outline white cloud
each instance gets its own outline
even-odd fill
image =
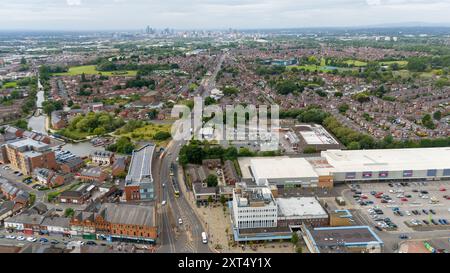
[[[80,6],[81,4],[81,0],[66,0],[67,4],[67,5],[72,6]]]
[[[289,27],[339,26],[362,26],[378,24],[410,22],[441,23],[450,24],[450,0],[87,0],[32,0],[10,1],[0,0],[0,28],[5,29],[23,28],[52,29],[141,29],[148,25],[159,28],[163,27],[180,28],[266,28]]]

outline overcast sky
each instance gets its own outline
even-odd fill
[[[6,30],[23,29],[34,30],[38,29],[47,30],[81,30],[144,29],[146,25],[157,28],[196,29],[239,28],[290,28],[336,26],[366,26],[418,22],[431,24],[450,25],[450,0],[0,0],[0,29]]]

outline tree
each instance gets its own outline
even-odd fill
[[[206,179],[207,186],[210,187],[216,187],[218,184],[218,179],[216,175],[212,174],[210,174]]]
[[[209,202],[207,203],[212,203],[213,201],[213,200],[212,196],[209,196],[207,201]]]
[[[298,253],[302,253],[303,251],[301,246],[297,246],[296,248],[296,252]]]
[[[226,200],[225,196],[223,195],[221,195],[220,198],[220,203],[224,206],[225,206]]]
[[[70,208],[66,208],[65,212],[64,213],[65,217],[71,217],[73,216],[75,211],[73,210],[75,209]]]
[[[11,99],[18,99],[20,98],[20,94],[19,91],[15,90],[13,90],[10,94]]]
[[[210,97],[206,97],[205,100],[205,104],[206,106],[214,104],[217,102],[214,98]]]
[[[358,142],[354,141],[352,142],[351,142],[347,145],[347,149],[352,150],[357,150],[361,149],[360,144]]]
[[[293,232],[292,234],[291,241],[294,245],[298,245],[297,244],[299,240],[299,237],[297,232]]]
[[[148,118],[151,120],[155,119],[158,115],[158,110],[155,109],[151,109],[147,114]]]
[[[441,111],[437,110],[439,111],[434,112],[433,117],[434,119],[439,121],[442,117],[442,115]]]
[[[338,108],[339,112],[343,114],[344,113],[349,109],[349,105],[345,103],[341,104],[338,106]]]
[[[171,136],[172,135],[168,132],[162,131],[158,131],[158,132],[154,134],[153,139],[159,141],[161,141],[169,139]]]
[[[424,115],[422,119],[422,123],[426,128],[431,129],[435,129],[435,124],[433,122],[430,114],[425,114],[427,115]]]
[[[97,127],[99,128],[95,128],[93,132],[95,135],[100,136],[105,134],[106,132],[105,128],[103,127]]]
[[[317,153],[317,149],[313,146],[308,146],[303,149],[303,153],[308,154]]]
[[[27,130],[28,126],[28,124],[26,120],[22,119],[18,120],[17,120],[13,125],[21,129]]]

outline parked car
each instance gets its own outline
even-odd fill
[[[402,234],[398,237],[401,239],[409,239],[409,238],[406,234]]]
[[[25,239],[29,242],[35,242],[38,240],[36,238],[32,237],[28,237]]]
[[[23,236],[18,236],[16,239],[19,241],[24,241],[25,239],[25,237]]]
[[[432,209],[430,209],[429,212],[434,215],[437,213]]]

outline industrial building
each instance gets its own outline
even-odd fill
[[[442,148],[387,149],[377,150],[329,150],[321,152],[321,157],[296,158],[280,157],[250,159],[250,169],[253,180],[260,186],[267,185],[275,185],[279,188],[292,186],[297,187],[332,187],[333,183],[357,181],[399,181],[422,180],[437,180],[450,179],[450,148]]]
[[[335,182],[358,181],[398,180],[412,180],[416,179],[437,180],[450,178],[450,148],[445,147],[443,148],[423,148],[401,149],[363,150],[330,150],[321,152],[321,156],[326,159],[329,164],[333,166],[333,178]]]
[[[153,200],[154,196],[154,182],[153,177],[151,172],[152,160],[155,148],[155,145],[151,144],[147,144],[138,150],[133,151],[131,162],[129,168],[128,173],[125,179],[125,198],[127,201],[138,200]]]

